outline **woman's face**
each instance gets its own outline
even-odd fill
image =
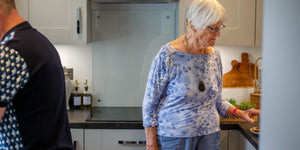
[[[220,36],[220,30],[216,30],[216,29],[221,27],[223,24],[223,22],[221,21],[217,22],[216,24],[210,25],[203,30],[205,31],[198,31],[198,29],[195,35],[197,40],[198,40],[199,44],[206,47],[209,46],[214,46],[217,38],[218,37]],[[212,28],[213,30],[210,29]]]

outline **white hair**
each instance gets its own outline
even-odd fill
[[[192,25],[195,29],[202,31],[208,26],[214,24],[215,24],[220,21],[225,22],[227,18],[225,8],[216,0],[194,0],[190,6],[186,16],[186,20],[189,26],[190,29]]]

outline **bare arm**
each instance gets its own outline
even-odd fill
[[[232,106],[228,108],[226,114],[228,116],[232,116],[240,118],[245,120],[251,123],[254,123],[254,121],[251,117],[258,115],[260,115],[260,110],[252,109],[253,108],[244,111],[242,110],[238,110],[240,109],[235,110],[236,108],[237,107]],[[234,113],[234,109],[235,111]]]
[[[4,113],[6,109],[6,107],[0,107],[0,124],[4,115]]]
[[[146,141],[146,150],[158,150],[157,144],[156,133],[156,128],[157,130],[156,126],[152,127],[145,127]]]

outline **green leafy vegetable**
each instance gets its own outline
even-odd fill
[[[241,110],[246,110],[252,108],[256,109],[254,108],[256,108],[256,104],[254,104],[249,101],[243,101],[239,104],[237,104],[235,99],[234,98],[230,98],[229,100],[228,98],[228,102],[229,102],[234,106],[240,109]]]

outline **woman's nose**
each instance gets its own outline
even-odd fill
[[[220,31],[216,31],[218,32],[216,33],[218,38],[220,35]]]
[[[220,35],[220,30],[216,30],[218,31],[213,32],[214,36],[219,37]]]

